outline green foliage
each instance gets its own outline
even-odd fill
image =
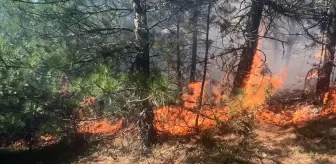
[[[61,59],[56,59],[52,57],[58,55],[63,52],[61,47],[55,48],[55,51],[47,51],[45,47],[52,47],[57,45],[51,41],[47,41],[35,38],[34,40],[28,41],[22,41],[20,44],[12,45],[9,39],[1,39],[0,44],[0,79],[1,77],[0,86],[0,131],[14,136],[19,135],[27,135],[27,133],[56,133],[60,128],[55,126],[59,117],[55,117],[55,111],[60,109],[49,108],[55,99],[60,98],[60,90],[62,86],[61,81],[62,72],[53,67],[46,59],[53,58],[53,62],[58,63],[62,63]]]
[[[137,92],[144,89],[140,87],[144,77],[142,74],[132,73],[113,74],[110,68],[104,65],[101,65],[92,73],[86,77],[80,77],[75,80],[70,90],[77,95],[78,101],[83,98],[87,96],[92,96],[103,101],[108,102],[108,111],[114,114],[118,113],[122,113],[133,110],[136,106],[136,102],[138,102]],[[149,88],[149,100],[154,104],[159,106],[164,104],[169,101],[172,101],[172,91],[169,87],[169,83],[167,79],[162,75],[158,69],[153,69],[147,81]]]
[[[117,77],[112,77],[111,71],[108,67],[104,65],[96,69],[96,71],[87,77],[81,77],[77,78],[71,88],[71,91],[82,95],[83,96],[93,96],[97,98],[102,98],[107,95],[111,94],[121,87],[123,81],[122,80],[124,79]]]
[[[7,133],[14,136],[24,133],[56,133],[67,130],[76,110],[81,106],[81,101],[88,96],[93,96],[97,101],[104,102],[104,112],[123,115],[138,108],[144,96],[153,104],[160,106],[175,100],[174,92],[169,77],[163,75],[160,68],[152,68],[149,77],[134,71],[129,72],[130,64],[134,59],[134,34],[125,24],[130,11],[126,10],[111,10],[111,8],[121,8],[130,7],[122,3],[116,3],[114,7],[111,3],[103,3],[97,6],[96,1],[85,1],[76,0],[62,3],[62,5],[54,4],[37,5],[12,1],[8,2],[0,2],[0,18],[3,23],[0,26],[1,31],[0,42],[0,133]],[[176,42],[172,41],[165,42],[163,37],[163,43],[153,45],[158,53],[165,49],[165,60],[172,59],[170,54],[174,54]],[[166,62],[154,62],[158,65],[164,64],[166,67]],[[133,24],[129,24],[132,29]],[[120,30],[125,26],[125,30]]]
[[[166,103],[174,100],[173,92],[169,84],[169,80],[160,73],[159,68],[158,70],[157,68],[152,70],[150,80],[149,78],[150,84],[150,91],[149,93],[150,101],[154,104],[158,106],[163,106],[161,105],[168,104]]]

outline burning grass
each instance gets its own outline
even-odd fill
[[[186,109],[182,107],[165,106],[158,110],[155,115],[156,117],[156,122],[155,126],[158,131],[162,134],[179,135],[188,135],[196,133],[195,121],[197,116],[196,113]],[[225,121],[229,120],[231,116],[229,115],[227,110],[223,109],[214,110],[214,109],[208,110],[210,109],[204,109],[200,112],[199,125],[198,129],[202,131],[213,128],[216,126],[219,121]]]
[[[279,75],[271,75],[262,70],[267,68],[259,52],[256,52],[250,76],[247,83],[243,97],[243,101],[236,100],[232,101],[228,101],[223,105],[221,101],[228,98],[226,95],[221,95],[220,89],[216,86],[211,86],[208,79],[204,88],[209,88],[210,93],[206,92],[203,96],[204,102],[202,102],[202,107],[199,114],[195,110],[198,106],[198,102],[201,90],[201,82],[192,83],[188,86],[189,92],[182,95],[184,102],[183,106],[164,106],[155,111],[155,127],[160,134],[166,134],[180,136],[195,134],[196,132],[195,122],[197,115],[199,115],[199,125],[198,129],[203,131],[214,128],[218,123],[230,120],[234,115],[234,111],[240,113],[247,110],[254,115],[257,120],[263,123],[272,124],[282,126],[293,124],[299,124],[313,120],[328,115],[336,113],[336,90],[326,94],[324,98],[324,102],[329,104],[322,109],[318,109],[308,104],[302,105],[293,105],[279,104],[271,105],[266,102],[276,91],[277,89],[282,87],[282,83],[285,78],[285,70]],[[83,133],[102,134],[114,134],[117,130],[121,128],[121,121],[111,124],[105,121],[99,121],[90,123],[80,127],[79,132]],[[289,97],[279,97],[276,99],[285,99]],[[260,109],[258,110],[250,110],[252,109]]]
[[[78,127],[78,132],[81,133],[98,134],[110,135],[114,134],[120,129],[122,124],[122,120],[120,120],[114,123],[110,123],[109,121],[105,120],[101,120],[99,121],[93,121],[85,123]]]

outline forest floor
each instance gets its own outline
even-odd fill
[[[134,125],[121,129],[116,133],[112,133],[108,135],[84,135],[69,142],[66,140],[55,143],[37,150],[29,151],[10,151],[7,149],[0,149],[0,164],[25,163],[42,163],[53,164],[67,163],[90,164],[131,164],[135,163],[150,164],[175,164],[184,163],[188,164],[205,163],[252,164],[336,164],[336,111],[332,109],[334,112],[311,119],[305,116],[300,116],[308,113],[299,113],[295,118],[301,123],[291,123],[279,125],[270,124],[268,120],[261,121],[247,117],[239,117],[228,121],[221,125],[197,135],[183,136],[160,136],[158,142],[151,151],[145,155],[140,153],[141,148],[139,140],[139,135]],[[309,108],[312,111],[318,108],[301,101],[300,103],[296,103],[289,105],[284,102],[277,102],[273,104],[276,106],[269,105],[268,108],[276,112],[279,108],[289,110],[296,110]],[[108,129],[104,123],[102,128]],[[285,98],[279,98],[283,101]]]
[[[282,127],[259,123],[254,125],[253,130],[249,131],[236,124],[219,130],[227,130],[223,133],[213,132],[203,133],[202,135],[190,137],[180,137],[165,139],[160,144],[156,145],[151,154],[145,157],[135,151],[137,144],[129,143],[124,139],[120,137],[113,140],[106,140],[96,146],[94,153],[80,158],[77,163],[123,163],[127,164],[138,163],[149,164],[153,163],[162,164],[171,164],[186,163],[190,164],[199,163],[233,163],[242,164],[246,163],[265,164],[336,164],[336,137],[329,135],[328,130],[332,127],[336,127],[336,117],[331,115],[320,119],[305,123],[299,126],[292,126]]]
[[[150,164],[171,164],[186,163],[190,164],[199,163],[230,163],[281,164],[336,164],[336,137],[329,135],[328,131],[333,127],[336,127],[336,117],[334,114],[299,125],[282,127],[273,125],[257,123],[252,126],[246,126],[241,123],[234,121],[230,121],[230,123],[215,130],[205,132],[200,135],[181,137],[161,137],[159,143],[153,148],[152,152],[146,155],[140,154],[140,145],[135,131],[130,131],[100,138],[91,138],[90,143],[85,140],[77,140],[69,145],[65,143],[47,147],[40,150],[29,152],[10,152],[0,151],[0,163],[51,163],[110,164],[118,163],[129,164],[137,163]]]

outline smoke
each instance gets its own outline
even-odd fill
[[[308,71],[312,69],[314,63],[318,63],[320,61],[318,59],[314,58],[315,54],[319,51],[319,47],[310,47],[312,41],[308,40],[300,34],[304,34],[304,31],[298,27],[298,25],[293,22],[289,22],[288,24],[282,23],[277,22],[277,26],[283,28],[276,30],[277,34],[273,37],[277,37],[274,39],[265,39],[262,43],[262,50],[265,54],[269,69],[271,70],[272,74],[279,74],[286,69],[286,77],[283,83],[283,89],[303,89],[305,83],[304,79],[308,72]],[[314,85],[314,81],[313,83],[308,83],[308,85]]]
[[[264,55],[266,60],[267,66],[271,73],[266,75],[276,76],[274,75],[279,75],[285,71],[286,76],[284,80],[282,89],[304,89],[305,82],[304,79],[308,72],[308,71],[312,69],[314,63],[316,64],[320,61],[313,56],[320,51],[320,47],[313,47],[309,46],[312,42],[306,38],[301,35],[305,32],[295,24],[283,24],[277,25],[283,29],[278,29],[272,34],[267,34],[274,38],[273,39],[263,38],[261,47],[260,49]],[[224,42],[220,39],[218,39],[220,35],[213,29],[210,37],[214,42],[211,52],[217,55],[225,49],[225,45],[229,45],[228,41]],[[224,75],[224,71],[220,70],[221,62],[215,62],[220,60],[218,59],[216,60],[211,60],[209,72],[211,78],[216,81],[221,81]],[[315,86],[314,79],[305,85]],[[236,54],[229,54],[232,55],[238,55]],[[203,56],[202,54],[199,55]]]

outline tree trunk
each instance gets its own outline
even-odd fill
[[[176,34],[177,38],[177,42],[176,51],[177,49],[176,56],[177,57],[176,64],[177,80],[179,95],[179,100],[182,96],[183,90],[183,81],[182,81],[183,79],[181,69],[181,58],[180,41],[180,14],[178,14],[177,17],[177,30]]]
[[[289,26],[290,30],[289,29],[290,35],[287,39],[287,48],[286,53],[284,59],[285,57],[285,65],[287,69],[288,67],[289,66],[292,54],[292,50],[295,43],[298,37],[296,34],[298,33],[298,31],[295,25],[293,27]]]
[[[195,7],[194,5],[191,15],[192,13],[192,18],[190,24],[191,22],[192,28],[192,53],[191,64],[190,79],[190,83],[195,82],[196,80],[196,75],[197,51],[198,37],[197,39],[198,32],[197,28],[198,14],[198,3],[196,0]]]
[[[213,0],[209,0],[208,9],[207,17],[206,32],[206,43],[205,52],[204,63],[203,76],[202,80],[200,96],[197,109],[197,115],[195,121],[195,125],[197,132],[199,129],[199,118],[200,112],[202,108],[203,102],[203,97],[204,89],[206,78],[207,68],[209,49],[210,45],[209,44],[209,39],[210,23],[211,5],[211,1]]]
[[[290,36],[287,41],[287,48],[285,56],[285,63],[286,69],[289,65],[292,53],[292,49],[294,45],[294,41],[295,41],[293,36]]]
[[[260,23],[261,21],[264,4],[263,0],[253,0],[249,17],[247,24],[247,39],[245,43],[246,47],[243,51],[239,62],[236,75],[234,81],[232,90],[231,95],[235,96],[235,95],[239,94],[240,90],[244,88],[249,78],[250,72],[252,68],[253,61],[257,46],[258,42],[258,34]]]
[[[335,13],[336,5],[334,1],[331,5],[333,10],[329,16],[328,14],[327,30],[326,32],[328,40],[327,42],[326,49],[327,52],[324,57],[323,61],[323,65],[321,69],[320,69],[318,73],[318,77],[316,87],[316,94],[318,102],[317,103],[319,104],[323,102],[323,97],[325,93],[329,91],[329,87],[331,78],[330,77],[333,69],[334,63],[336,40],[336,26],[335,19],[336,19],[333,13]]]
[[[136,40],[138,51],[136,58],[136,69],[140,76],[144,77],[139,79],[141,79],[141,89],[139,95],[141,100],[140,125],[139,123],[140,128],[141,138],[143,143],[146,148],[150,147],[153,143],[155,139],[156,135],[153,123],[154,119],[154,112],[152,108],[148,99],[149,93],[149,87],[148,80],[150,73],[149,50],[149,33],[147,24],[146,5],[146,0],[133,0],[133,5],[135,13],[134,19],[135,31]]]
[[[316,93],[318,100],[318,102],[319,104],[323,102],[323,97],[326,92],[328,92],[330,83],[330,78],[333,68],[334,63],[335,47],[336,44],[335,39],[335,34],[332,34],[327,37],[330,39],[330,44],[327,45],[326,49],[328,53],[326,54],[324,58],[324,62],[322,68],[319,70],[317,83],[316,86]]]

